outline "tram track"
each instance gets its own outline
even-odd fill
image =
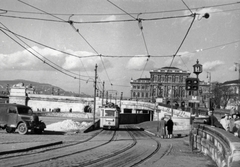
[[[128,146],[124,148],[116,150],[116,151],[111,154],[107,154],[104,156],[102,156],[102,157],[95,160],[91,160],[88,162],[86,162],[78,164],[80,166],[87,166],[91,165],[98,166],[100,165],[96,163],[98,163],[107,160],[105,159],[109,159],[113,157],[117,157],[116,156],[121,154],[129,150],[134,147],[137,143],[137,141],[135,137],[132,132],[128,130],[129,128],[130,127],[125,127],[128,129],[126,129],[128,133],[131,137],[132,143]]]
[[[144,158],[143,158],[139,161],[131,165],[131,167],[137,166],[141,164],[149,159],[154,155],[157,154],[161,147],[161,146],[160,142],[153,137],[146,133],[147,132],[141,132],[143,133],[156,142],[156,149],[151,153]]]
[[[5,157],[1,159],[0,160],[0,164],[7,164],[4,166],[26,166],[28,165],[33,166],[36,164],[43,162],[51,161],[55,159],[61,158],[69,156],[83,152],[89,150],[99,147],[103,146],[112,141],[115,136],[115,130],[112,134],[111,138],[105,142],[101,142],[101,140],[100,139],[100,144],[96,144],[95,146],[91,146],[87,148],[81,150],[77,149],[76,150],[77,146],[80,146],[86,143],[91,143],[91,140],[95,138],[101,134],[102,133],[106,133],[106,131],[101,131],[101,133],[94,136],[89,139],[80,142],[74,143],[60,147],[54,148],[46,148],[46,149],[39,152],[26,154],[10,156],[11,157]],[[16,161],[20,159],[20,157],[21,157],[26,160],[27,159],[29,160],[22,162]],[[44,156],[45,154],[50,155],[48,156]],[[66,149],[68,152],[63,151]],[[58,153],[60,155],[55,155]],[[35,158],[37,157],[42,157],[40,158]]]
[[[125,126],[125,127],[116,131],[112,131],[104,130],[94,136],[83,141],[78,142],[74,143],[70,143],[60,147],[52,148],[47,148],[43,150],[36,150],[32,153],[30,152],[24,153],[17,155],[10,155],[7,157],[0,157],[0,164],[3,164],[5,166],[45,166],[108,166],[114,166],[118,165],[131,167],[138,166],[144,163],[153,156],[157,154],[161,146],[160,142],[156,138],[137,128],[132,126]],[[169,152],[165,152],[163,156],[169,154]],[[147,143],[144,141],[148,141]]]
[[[102,129],[100,132],[96,133],[90,137],[86,139],[76,142],[66,143],[59,144],[52,146],[48,146],[40,148],[37,147],[32,149],[28,149],[27,151],[25,150],[19,150],[15,153],[10,153],[3,155],[0,156],[0,162],[2,158],[3,159],[6,159],[11,158],[24,156],[38,154],[44,152],[68,147],[78,145],[89,141],[101,133],[102,133]]]
[[[96,147],[92,147],[88,149],[83,150],[80,152],[76,152],[70,155],[69,154],[67,155],[65,154],[61,156],[56,156],[53,158],[47,160],[30,163],[26,163],[16,166],[49,166],[59,166],[59,163],[61,163],[61,166],[73,166],[71,165],[78,166],[87,166],[97,164],[97,163],[102,161],[116,156],[130,149],[136,145],[137,141],[133,135],[132,134],[132,133],[127,131],[128,136],[128,140],[126,140],[126,136],[122,138],[121,137],[117,138],[116,135],[116,131],[114,131],[114,134],[111,139],[103,144]],[[124,129],[123,131],[120,131],[120,133],[126,133]],[[110,131],[106,131],[107,133],[112,132]]]

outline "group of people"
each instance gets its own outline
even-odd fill
[[[173,126],[174,124],[170,116],[168,117],[162,117],[159,123],[159,136],[162,138],[172,138],[173,136]]]
[[[225,130],[230,132],[234,134],[235,136],[239,136],[240,138],[240,135],[238,135],[238,131],[240,130],[239,124],[236,123],[236,121],[240,120],[239,116],[235,114],[230,115],[226,114],[225,115],[220,121],[220,122]]]
[[[218,120],[213,114],[213,109],[212,109],[208,111],[208,116],[209,116],[204,122],[209,125],[216,127],[221,128],[234,134],[234,136],[239,136],[240,138],[240,125],[236,123],[236,121],[240,120],[239,116],[238,115],[234,113],[230,113],[230,115],[226,114],[222,118],[219,122]]]

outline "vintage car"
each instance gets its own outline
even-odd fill
[[[45,123],[39,120],[39,117],[33,113],[32,109],[29,107],[24,105],[16,104],[3,103],[1,104],[0,105],[0,128],[5,129],[7,133],[14,133],[16,129],[16,132],[17,130],[19,134],[25,134],[30,131],[33,133],[42,133],[46,127]]]

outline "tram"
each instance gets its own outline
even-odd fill
[[[118,129],[119,127],[119,111],[115,108],[101,108],[100,115],[100,128],[107,129]]]

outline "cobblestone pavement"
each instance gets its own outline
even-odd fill
[[[217,167],[215,163],[211,159],[211,158],[203,155],[202,153],[192,152],[189,146],[183,143],[188,140],[188,136],[183,138],[179,138],[167,139],[155,138],[161,142],[161,148],[158,153],[153,156],[148,160],[139,165],[145,167],[151,166],[152,167]],[[70,132],[65,134],[59,133],[51,133],[39,135],[19,135],[18,133],[12,134],[8,134],[4,131],[0,131],[0,152],[4,150],[3,148],[7,149],[7,145],[9,149],[18,149],[17,145],[21,145],[21,148],[44,144],[51,142],[55,142],[62,141],[65,143],[69,143],[77,141],[84,140],[91,136],[99,131],[87,133],[72,133]],[[73,164],[69,164],[70,167]]]

